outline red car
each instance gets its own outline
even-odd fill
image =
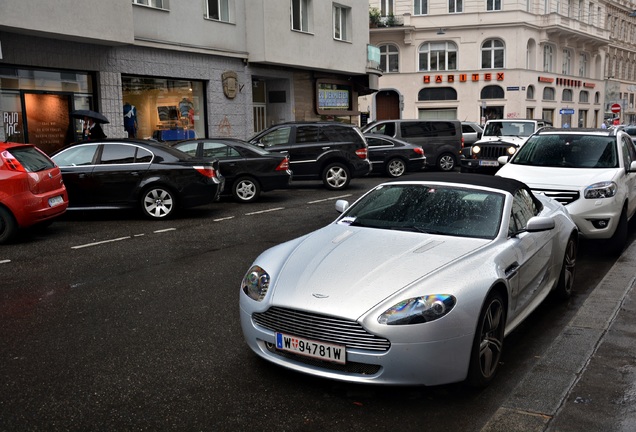
[[[8,242],[15,236],[19,229],[49,221],[63,214],[68,206],[68,195],[62,180],[61,171],[47,155],[33,145],[5,142],[0,142],[0,244]]]

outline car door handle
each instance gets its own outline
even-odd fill
[[[519,268],[519,264],[516,262],[513,263],[505,269],[505,275],[508,280],[517,274]]]

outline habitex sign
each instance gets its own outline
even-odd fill
[[[465,74],[433,75],[423,75],[423,84],[438,83],[470,82],[489,81],[504,81],[504,72],[498,72],[494,73],[482,73]]]

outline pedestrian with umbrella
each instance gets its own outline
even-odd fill
[[[72,113],[73,118],[78,118],[83,120],[83,125],[82,140],[99,140],[107,138],[107,137],[103,131],[100,124],[109,123],[109,121],[103,114],[90,110],[77,110]]]

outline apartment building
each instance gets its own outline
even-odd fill
[[[551,121],[555,126],[598,127],[607,117],[616,116],[624,123],[634,122],[633,96],[635,92],[636,22],[632,13],[635,5],[632,1],[610,2],[595,0],[529,0],[520,2],[505,0],[466,1],[462,0],[370,0],[371,19],[376,11],[380,19],[371,20],[370,43],[380,48],[382,76],[379,80],[380,89],[376,94],[360,98],[360,108],[370,120],[390,118],[454,118],[482,123],[491,118],[540,118]],[[619,113],[611,113],[614,104],[622,105]]]
[[[33,143],[49,153],[79,138],[82,123],[71,115],[77,109],[91,109],[103,113],[110,121],[103,129],[109,137],[130,137],[172,140],[197,136],[227,136],[245,139],[269,125],[283,121],[331,118],[347,121],[358,121],[358,96],[373,92],[374,72],[368,60],[368,4],[355,0],[322,1],[306,0],[61,0],[43,3],[37,0],[0,0],[0,139]]]

